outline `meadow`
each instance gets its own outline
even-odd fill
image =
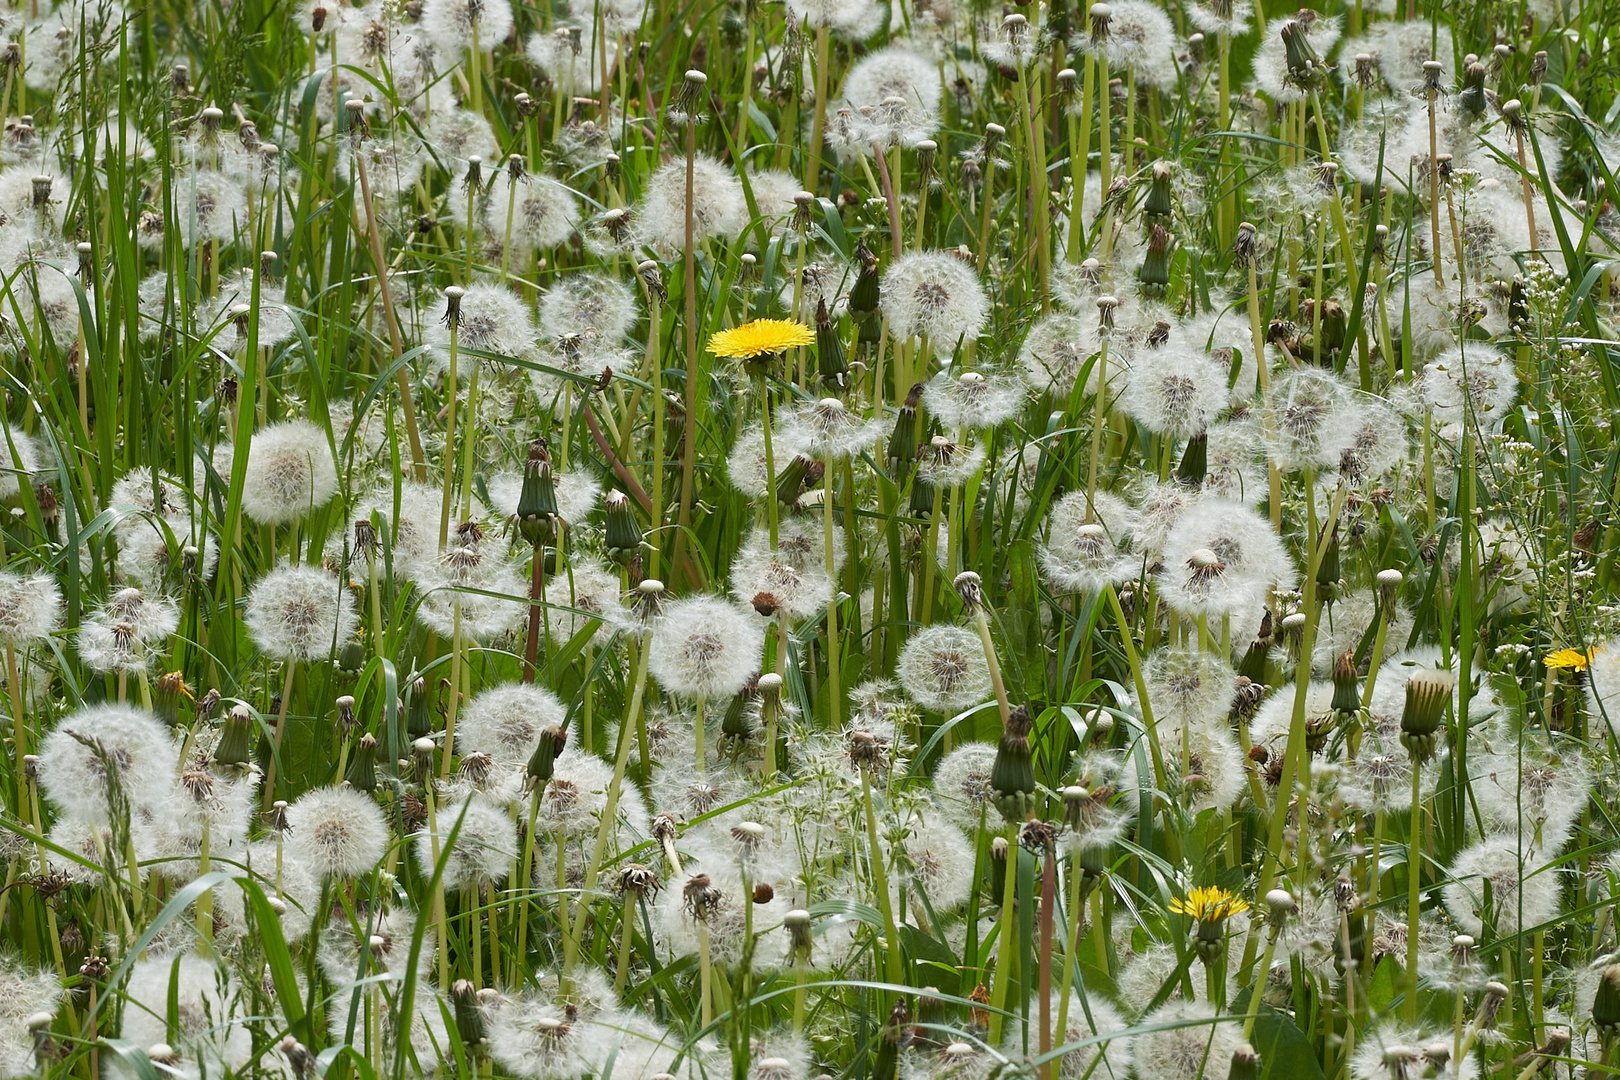
[[[1620,573],[1620,103],[1613,0],[1254,0],[369,0],[29,0],[0,10],[0,1076],[134,1080],[502,1078],[517,1080],[1521,1080],[1620,1076]]]

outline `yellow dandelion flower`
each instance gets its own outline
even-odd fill
[[[792,348],[812,344],[815,339],[813,331],[804,324],[793,320],[760,319],[712,334],[706,350],[716,356],[735,359],[746,359],[764,355],[780,353]]]
[[[1172,898],[1169,905],[1171,911],[1187,915],[1202,923],[1219,923],[1240,912],[1248,910],[1249,906],[1243,899],[1216,885],[1191,888],[1186,899]]]
[[[1584,651],[1572,648],[1559,649],[1545,656],[1543,662],[1546,668],[1557,670],[1585,671],[1596,652],[1596,646]]]

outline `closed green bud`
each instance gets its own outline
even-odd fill
[[[483,1013],[479,1005],[476,985],[469,980],[461,979],[453,984],[451,995],[456,1026],[463,1044],[476,1052],[486,1041],[486,1031]]]
[[[639,552],[643,535],[633,513],[630,497],[620,490],[612,490],[604,497],[605,517],[604,541],[609,554],[615,561],[624,562],[634,559]]]
[[[367,655],[364,643],[358,638],[351,637],[344,644],[339,653],[338,662],[340,670],[351,675],[359,671],[365,664]]]
[[[368,732],[362,735],[355,745],[354,755],[345,777],[350,786],[362,791],[369,792],[373,791],[377,785],[375,762],[378,744],[374,736]]]
[[[251,760],[253,749],[253,715],[246,706],[238,705],[229,711],[224,720],[221,737],[214,753],[214,760],[221,765],[245,765]]]
[[[1021,705],[1010,710],[992,765],[991,776],[992,798],[997,808],[1008,821],[1026,820],[1033,811],[1036,783],[1030,739],[1033,724],[1027,708]]]
[[[425,677],[418,676],[412,680],[409,689],[409,702],[406,712],[407,734],[414,740],[431,734],[434,728],[432,719],[429,689]]]
[[[1155,224],[1150,231],[1144,261],[1138,272],[1139,282],[1151,289],[1162,289],[1168,285],[1174,250],[1174,237],[1160,224]]]
[[[877,259],[864,244],[859,244],[856,251],[856,257],[861,267],[849,297],[849,307],[852,313],[858,316],[868,315],[876,311],[880,298],[880,283],[877,271]]]
[[[1168,163],[1161,160],[1154,163],[1148,192],[1143,204],[1143,211],[1150,215],[1167,218],[1171,216],[1173,209],[1171,190],[1171,169]]]
[[[1360,708],[1360,694],[1353,649],[1347,649],[1336,658],[1332,674],[1334,689],[1332,709],[1341,713],[1357,713]]]
[[[1409,678],[1406,687],[1405,703],[1401,720],[1401,742],[1418,761],[1426,760],[1434,754],[1436,740],[1435,735],[1455,685],[1455,675],[1448,671],[1428,669],[1418,671]]]
[[[843,387],[848,367],[836,322],[829,313],[825,297],[819,301],[816,319],[816,339],[818,370],[822,382],[828,386]]]
[[[1592,1016],[1595,1027],[1607,1039],[1620,1034],[1620,964],[1611,964],[1603,969],[1593,1001]]]
[[[923,389],[923,383],[916,383],[911,388],[897,413],[895,424],[888,443],[888,456],[891,462],[896,462],[902,467],[907,466],[915,457],[918,446],[918,427],[917,412]]]
[[[553,725],[548,727],[542,732],[538,743],[527,765],[527,776],[534,787],[543,787],[554,775],[556,757],[562,753],[566,745],[567,735],[563,728]]]
[[[1320,78],[1320,58],[1307,38],[1305,27],[1297,21],[1290,21],[1281,29],[1289,80],[1295,85],[1308,88],[1314,86]]]
[[[1207,433],[1201,432],[1188,439],[1177,472],[1177,479],[1183,483],[1191,485],[1202,485],[1207,473]]]
[[[537,546],[546,543],[552,538],[554,522],[558,512],[552,468],[545,440],[538,438],[531,443],[516,512],[520,532],[529,543]]]
[[[1252,1046],[1245,1043],[1233,1052],[1227,1080],[1259,1080],[1259,1057]]]

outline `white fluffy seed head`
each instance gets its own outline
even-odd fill
[[[270,571],[250,591],[243,619],[259,649],[278,659],[305,663],[328,658],[354,634],[357,623],[352,596],[338,579],[318,568],[291,564]]]
[[[106,704],[86,707],[61,721],[41,744],[39,755],[40,783],[47,798],[63,814],[92,824],[108,821],[110,784],[115,780],[131,805],[143,805],[168,793],[179,753],[166,727],[149,713],[127,705]],[[80,739],[90,740],[95,746],[87,745]]]
[[[390,839],[389,828],[381,810],[371,798],[352,787],[343,785],[311,790],[287,807],[286,814],[292,833],[285,846],[320,878],[351,879],[366,874],[382,859]]]
[[[257,432],[251,440],[242,493],[242,509],[261,524],[276,525],[298,521],[327,504],[337,491],[337,475],[327,434],[307,421],[293,420],[271,425]]]
[[[763,646],[763,631],[759,624],[734,605],[716,597],[695,597],[671,602],[653,632],[648,656],[649,672],[671,693],[697,700],[720,700],[738,694],[759,669]]]

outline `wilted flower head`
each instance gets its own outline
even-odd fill
[[[353,599],[340,581],[320,568],[286,564],[267,573],[250,591],[243,619],[258,648],[279,659],[304,663],[327,658],[353,635],[357,624]]]
[[[327,434],[307,421],[293,420],[270,425],[252,436],[242,491],[242,509],[261,524],[276,525],[298,521],[326,505],[337,491],[337,474]]]

